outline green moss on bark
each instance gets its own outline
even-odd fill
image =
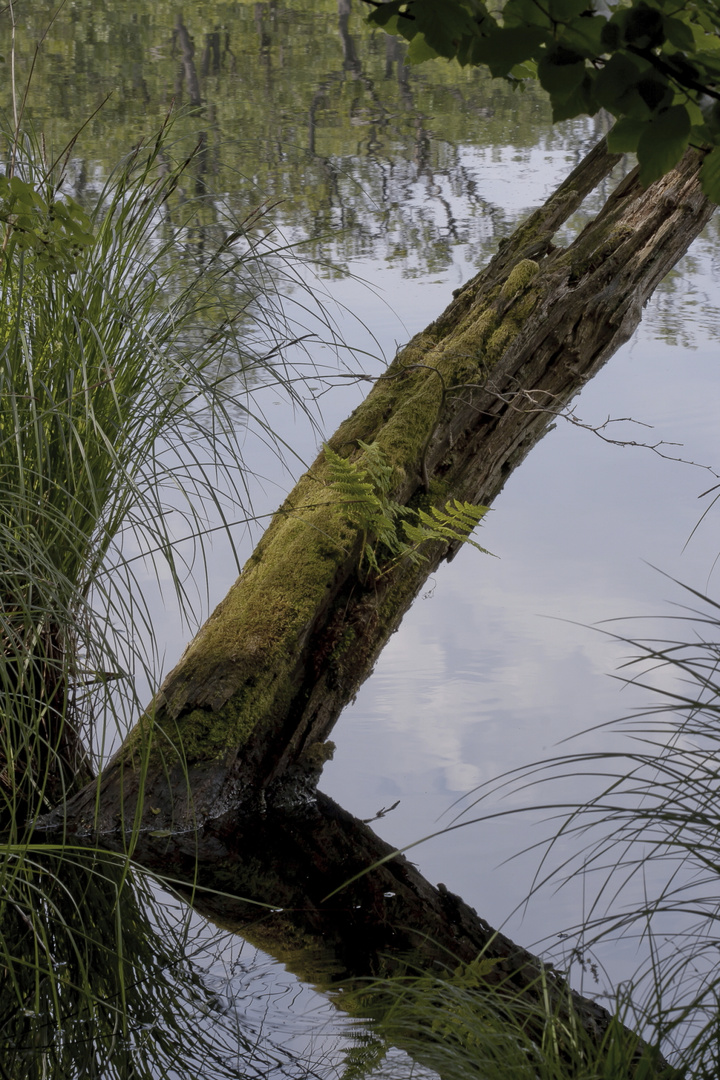
[[[359,530],[342,510],[343,496],[325,486],[326,464],[322,454],[279,510],[233,588],[202,629],[164,685],[155,707],[164,734],[153,737],[154,746],[180,742],[186,764],[233,759],[251,739],[262,741],[262,731],[284,717],[302,680],[301,658],[331,602],[338,578],[353,572],[360,546]],[[376,443],[393,469],[393,498],[403,499],[419,484],[423,455],[441,413],[447,388],[482,378],[519,333],[538,299],[537,263],[524,258],[502,282],[496,282],[462,317],[461,323],[439,340],[433,327],[415,337],[390,365],[387,375],[376,383],[365,402],[343,423],[329,444],[338,454],[362,456],[357,442]],[[353,643],[341,637],[333,659],[337,664]],[[380,619],[393,618],[397,597],[376,613]],[[392,590],[409,587],[402,574]]]
[[[538,263],[530,259],[524,259],[519,262],[511,271],[501,289],[500,292],[501,297],[508,299],[514,298],[521,292],[528,287],[539,271],[539,267]]]

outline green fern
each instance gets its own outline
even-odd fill
[[[393,470],[382,451],[376,444],[369,444],[357,441],[364,454],[363,465],[353,462],[335,453],[327,444],[324,449],[329,473],[329,487],[343,496],[345,513],[363,532],[362,558],[375,573],[381,573],[377,552],[384,549],[388,555],[397,559],[401,558],[407,545],[400,537],[398,531],[399,520],[408,513],[407,508],[389,498]]]
[[[468,537],[489,508],[453,499],[441,509],[432,506],[429,512],[404,506],[388,497],[392,485],[393,469],[380,447],[358,440],[358,444],[363,452],[362,462],[353,462],[337,454],[326,444],[324,448],[328,472],[328,487],[342,496],[345,513],[363,532],[361,562],[366,562],[370,571],[381,577],[406,557],[415,565],[427,560],[428,556],[421,548],[432,542],[454,543],[467,542],[488,555],[487,550]]]
[[[470,538],[470,534],[489,509],[485,506],[472,504],[454,499],[441,509],[431,506],[429,514],[420,508],[417,512],[417,523],[403,521],[403,527],[407,538],[412,544],[412,552],[417,552],[420,546],[426,542],[442,540],[448,543],[467,542],[483,553],[492,554],[486,549]]]

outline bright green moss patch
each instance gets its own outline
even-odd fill
[[[501,324],[489,340],[487,349],[488,355],[491,360],[499,360],[504,353],[517,334],[517,327],[508,321]]]
[[[397,406],[390,419],[377,435],[376,441],[397,472],[398,481],[402,482],[409,471],[418,472],[421,457],[429,436],[437,420],[443,394],[443,383],[440,377],[430,372],[426,372],[427,377],[419,391]]]
[[[426,365],[433,366],[433,355],[437,345],[436,338],[426,333],[417,335],[398,355],[381,378],[377,381],[366,399],[339,428],[333,437],[328,441],[333,450],[339,453],[349,444],[354,445],[361,441],[370,443],[376,441],[383,427],[392,418],[397,407],[423,385],[427,377]]]
[[[522,260],[513,268],[501,289],[501,296],[506,299],[514,298],[529,285],[538,273],[539,269],[538,263],[530,259]]]
[[[205,626],[163,688],[164,711],[170,715],[188,761],[213,760],[242,747],[260,725],[286,707],[292,693],[291,672],[297,664],[304,640],[339,569],[355,541],[355,533],[339,511],[339,497],[306,476],[292,494],[300,506],[291,513],[278,514],[236,584]],[[160,712],[159,723],[171,728]]]
[[[191,763],[206,760],[219,760],[223,758],[229,747],[241,746],[246,742],[254,727],[253,718],[235,707],[232,701],[216,711],[208,709],[195,709],[183,716],[178,728],[184,754]]]

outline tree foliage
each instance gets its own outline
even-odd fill
[[[671,169],[690,145],[709,151],[702,168],[703,188],[712,201],[720,201],[720,5],[713,0],[659,0],[604,4],[594,0],[510,0],[493,12],[480,0],[390,0],[386,3],[364,0],[374,7],[368,21],[409,40],[408,61],[416,63],[438,56],[457,60],[459,64],[487,66],[492,75],[518,83],[535,76],[549,97],[556,122],[605,109],[617,120],[607,139],[612,152],[637,152],[643,184],[648,184]]]

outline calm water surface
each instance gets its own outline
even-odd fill
[[[316,260],[314,283],[350,349],[339,356],[344,371],[378,372],[397,347],[447,305],[452,289],[468,278],[523,215],[546,196],[603,131],[601,119],[551,129],[545,105],[532,90],[524,94],[443,64],[408,71],[396,42],[363,31],[356,3],[201,3],[180,15],[169,3],[128,3],[109,13],[104,3],[85,0],[59,15],[39,55],[26,114],[60,146],[108,92],[113,94],[83,133],[73,154],[76,182],[93,185],[161,118],[171,102],[201,106],[180,124],[189,139],[201,131],[208,150],[201,181],[240,212],[262,200],[279,201],[272,215],[283,236]],[[334,733],[337,750],[320,786],[363,819],[400,800],[377,830],[395,845],[411,844],[448,822],[454,802],[482,783],[549,753],[582,730],[582,749],[619,749],[619,737],[600,728],[648,698],[612,679],[628,649],[594,627],[613,619],[661,613],[680,591],[657,570],[703,591],[716,589],[720,535],[715,511],[693,532],[707,501],[699,498],[720,471],[717,425],[720,374],[714,337],[720,321],[714,275],[717,247],[713,225],[650,303],[641,329],[577,399],[575,417],[594,428],[611,418],[634,418],[603,430],[614,439],[666,444],[659,451],[610,444],[599,435],[562,419],[511,478],[479,537],[497,559],[467,549],[432,579]],[[552,825],[532,816],[476,824],[416,847],[411,856],[431,880],[444,882],[519,942],[549,947],[583,915],[583,881],[540,895],[524,908],[538,853],[507,859],[545,836]],[[346,383],[321,396],[316,428],[292,413],[273,390],[260,398],[268,416],[299,457],[283,467],[249,431],[245,456],[263,479],[252,487],[256,511],[270,512],[322,439],[362,396],[362,384]],[[263,959],[252,977],[267,988],[254,998],[273,1037],[284,1027],[291,1048],[303,1038],[302,1058],[316,1057],[320,1073],[334,1074],[338,1058],[325,1061],[328,1006]],[[51,7],[17,3],[21,78]],[[169,670],[190,635],[158,600],[157,625]],[[219,543],[205,611],[221,599],[237,572],[230,555]],[[601,955],[611,981],[629,978],[639,959],[631,945]],[[319,365],[338,365],[333,348],[309,345],[310,358]],[[622,624],[619,633],[658,633],[658,624]],[[253,535],[240,527],[236,537],[245,558]],[[495,808],[539,800],[530,790]],[[581,781],[563,793],[568,802],[583,797]],[[238,994],[237,972],[222,993]]]

